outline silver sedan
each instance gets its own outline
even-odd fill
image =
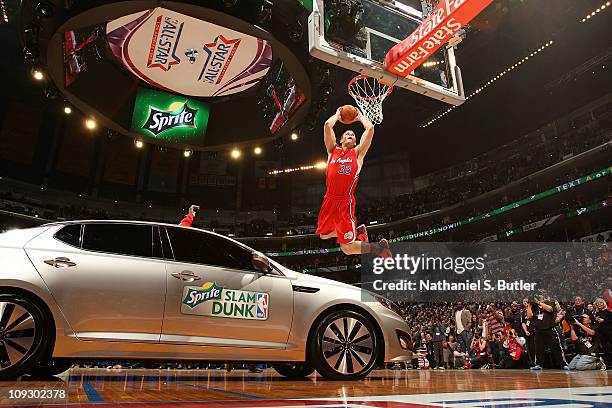
[[[14,378],[25,373],[41,375],[62,372],[72,361],[83,360],[177,361],[200,360],[234,362],[269,362],[280,373],[291,378],[301,378],[317,370],[325,378],[344,380],[361,379],[381,363],[411,360],[411,343],[407,325],[390,302],[350,285],[292,271],[237,241],[203,230],[164,224],[124,221],[72,221],[0,233],[0,258],[3,266],[0,272],[0,379]]]

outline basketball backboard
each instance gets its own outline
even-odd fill
[[[326,62],[391,83],[399,87],[454,105],[460,105],[465,101],[461,73],[456,61],[453,47],[443,47],[423,65],[410,75],[404,78],[387,71],[383,65],[386,54],[393,46],[406,38],[418,27],[422,20],[422,10],[407,5],[407,1],[381,0],[314,0],[313,11],[309,17],[309,50],[311,55]]]

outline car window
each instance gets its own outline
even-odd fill
[[[228,239],[211,234],[180,228],[167,228],[171,243],[175,261],[210,265],[245,270],[255,270],[252,264],[252,252],[240,246]]]
[[[71,246],[80,247],[81,229],[81,224],[71,224],[66,226],[65,226],[55,233],[55,238]]]
[[[135,256],[148,257],[152,256],[152,225],[101,223],[99,224],[85,224],[84,228],[82,248],[89,250]]]

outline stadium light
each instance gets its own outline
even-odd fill
[[[516,69],[525,63],[531,58],[542,52],[546,48],[552,45],[555,41],[551,40],[526,55],[515,63],[507,67],[499,74],[497,74],[487,81],[481,86],[477,88],[470,94],[466,96],[466,101],[482,93],[487,88],[495,82],[502,78],[507,74]],[[456,106],[451,106],[451,107],[442,112],[438,112],[437,115],[421,125],[421,128],[426,128],[458,107]]]
[[[295,131],[293,132],[292,132],[290,136],[291,140],[295,141],[298,140],[299,136],[297,132]]]
[[[85,122],[85,125],[87,129],[92,130],[96,128],[97,126],[97,124],[95,120],[91,119],[87,119]]]
[[[231,157],[234,159],[239,159],[241,155],[241,151],[237,149],[233,149],[231,152]]]
[[[142,149],[144,146],[144,142],[141,140],[140,139],[136,139],[134,142],[136,148],[138,149]]]
[[[44,79],[44,75],[41,70],[35,69],[32,73],[33,78],[38,81],[40,81]]]
[[[262,151],[261,147],[255,147],[254,149],[254,153],[255,155],[259,155],[263,152]]]
[[[186,149],[183,153],[183,154],[185,158],[190,158],[192,156],[193,152],[192,150]]]
[[[608,2],[604,3],[599,7],[581,19],[581,22],[586,22],[599,13],[603,11],[612,4],[611,3],[610,1],[606,1]]]
[[[319,162],[314,166],[318,169],[325,169],[327,167],[327,163],[325,161],[321,161]]]
[[[64,109],[64,113],[68,115],[72,113],[72,108],[69,106],[65,106]]]

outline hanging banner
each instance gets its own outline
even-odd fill
[[[437,50],[452,38],[459,30],[473,19],[494,0],[441,0],[435,9],[410,36],[393,47],[387,54],[385,60],[385,66],[387,70],[402,77],[406,77],[428,59]]]

